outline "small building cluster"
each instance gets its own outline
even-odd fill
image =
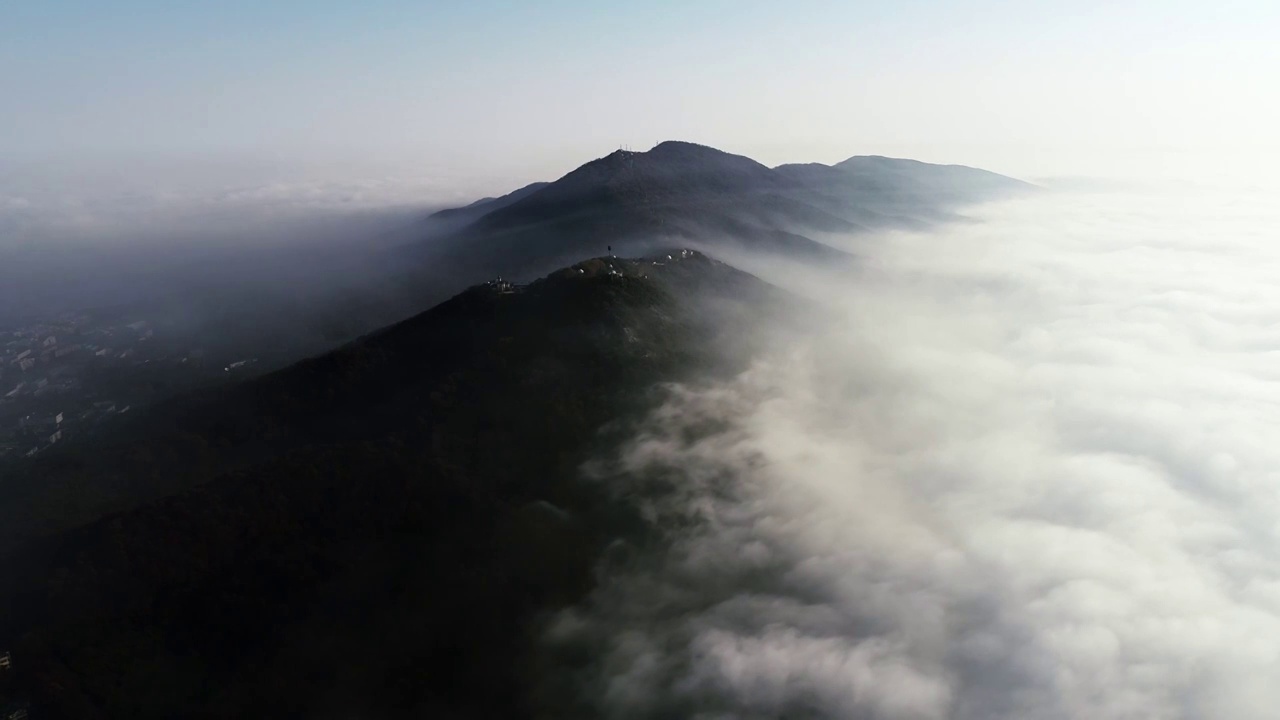
[[[253,365],[258,362],[257,358],[248,358],[250,359],[241,360],[233,362],[224,367],[224,372],[234,372]]]
[[[494,280],[487,283],[487,285],[490,289],[499,294],[513,294],[519,291],[520,287],[513,283],[504,279],[500,276]]]

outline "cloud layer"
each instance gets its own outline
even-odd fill
[[[831,717],[885,720],[1272,718],[1280,700],[1280,475],[1280,352],[1280,248],[1272,243],[1280,212],[1257,197],[1210,193],[1127,193],[1050,194],[982,208],[973,222],[931,233],[878,235],[845,241],[866,262],[856,276],[822,280],[794,269],[755,268],[766,278],[801,291],[839,311],[828,333],[759,360],[751,371],[719,387],[671,387],[668,401],[624,451],[597,470],[608,481],[645,499],[643,511],[660,540],[602,566],[602,586],[588,603],[563,613],[548,631],[549,648],[582,648],[595,658],[573,681],[581,703],[604,717]]]
[[[375,276],[385,250],[406,240],[396,233],[423,220],[436,204],[451,196],[446,178],[385,176],[335,181],[284,169],[254,177],[254,168],[218,170],[193,164],[124,170],[85,163],[80,177],[63,167],[41,173],[22,167],[0,178],[0,325],[16,317],[48,317],[64,311],[127,306],[134,304],[199,304],[191,290],[209,287],[321,295],[353,277]]]

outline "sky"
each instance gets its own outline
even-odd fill
[[[463,196],[507,184],[554,177],[622,145],[641,150],[668,138],[702,142],[774,164],[797,161],[833,162],[855,154],[885,154],[975,165],[1027,178],[1145,172],[1158,167],[1248,174],[1279,153],[1280,99],[1266,88],[1280,75],[1280,6],[1266,0],[1186,0],[895,2],[710,0],[604,3],[567,0],[512,2],[293,1],[196,3],[149,0],[0,1],[0,161],[29,184],[142,182],[151,179],[203,188],[323,179],[428,178]]]

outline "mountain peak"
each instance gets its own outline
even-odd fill
[[[665,141],[646,152],[618,150],[583,165],[519,201],[490,213],[487,219],[492,223],[526,223],[543,220],[555,214],[571,215],[599,209],[602,203],[647,204],[678,198],[683,202],[700,202],[711,196],[739,195],[771,188],[776,181],[767,167],[751,159],[690,142]]]
[[[693,162],[730,168],[735,167],[739,169],[749,168],[753,171],[767,170],[766,166],[748,157],[731,153],[709,146],[686,141],[668,140],[659,143],[643,155],[656,161],[665,162]]]
[[[673,140],[668,140],[657,143],[648,153],[667,154],[678,152],[685,153],[702,153],[710,155],[730,155],[727,152],[708,146],[687,141]]]

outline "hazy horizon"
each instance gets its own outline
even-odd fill
[[[130,0],[8,4],[0,18],[0,213],[54,211],[129,196],[157,203],[204,202],[235,192],[275,193],[277,201],[343,206],[445,205],[553,178],[621,146],[642,150],[669,138],[702,143],[772,164],[835,161],[860,153],[975,166],[1031,181],[1065,177],[1269,180],[1265,159],[1280,153],[1273,127],[1280,123],[1280,100],[1260,89],[1280,73],[1280,53],[1271,41],[1280,13],[1272,3],[1235,1],[1204,7],[1190,2],[1040,3],[1033,8],[992,1],[960,5],[920,3],[656,3],[607,9],[572,0],[531,7],[495,2],[454,5],[381,1],[361,5],[233,2],[198,8]]]

